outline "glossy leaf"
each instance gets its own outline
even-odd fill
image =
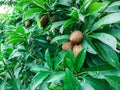
[[[62,23],[63,25],[65,21],[56,21],[58,22],[54,22],[51,27],[50,31],[54,31],[54,29],[62,25]]]
[[[120,76],[120,70],[114,70],[116,69],[112,70],[108,70],[100,71],[89,72],[88,74],[93,77],[96,78],[100,79],[104,79],[105,77],[109,75],[116,76]]]
[[[85,59],[86,55],[86,49],[82,49],[79,53],[75,59],[74,65],[75,69],[76,70],[80,70],[84,64]]]
[[[64,29],[68,27],[70,25],[76,22],[76,20],[72,18],[69,19],[65,21],[65,22],[60,29],[60,32],[63,33]]]
[[[60,40],[68,40],[70,36],[68,35],[63,35],[59,36],[56,36],[56,37],[52,39],[51,43],[54,43]]]
[[[120,14],[120,13],[114,13],[107,15],[98,20],[93,26],[91,30],[93,31],[105,25],[106,25],[119,22],[120,20],[120,16],[119,18]]]
[[[74,76],[70,70],[66,69],[65,73],[64,84],[64,89],[67,90],[82,90],[82,87],[81,86]]]
[[[106,44],[112,48],[116,51],[117,51],[116,46],[117,48],[117,42],[116,38],[109,34],[105,33],[98,33],[91,35],[92,37],[97,39]]]
[[[115,90],[119,90],[120,88],[120,76],[106,76],[105,79],[114,89]]]
[[[89,6],[87,9],[87,15],[91,15],[96,13],[100,11],[100,10],[106,6],[106,4],[97,2],[96,2],[94,3],[93,3],[90,5]]]
[[[54,83],[55,82],[59,82],[64,79],[65,73],[66,72],[56,72],[50,75],[52,76],[49,77],[47,82],[50,83],[50,82]]]
[[[45,53],[45,57],[47,64],[50,68],[53,68],[53,65],[50,55],[48,48]]]
[[[97,42],[95,43],[98,48],[100,54],[104,59],[105,61],[111,65],[116,68],[119,68],[119,62],[118,57],[116,53],[112,48],[107,45],[100,42],[99,43]]]
[[[43,10],[39,8],[32,8],[30,9],[25,12],[24,13],[24,17],[31,16],[33,14],[39,13]]]
[[[75,58],[73,52],[69,49],[66,53],[63,59],[64,65],[64,66],[68,66],[68,63],[70,63],[72,65],[74,65]],[[69,62],[67,63],[68,60]],[[72,66],[71,65],[71,67],[72,67]]]
[[[0,84],[0,88],[1,90],[5,90],[7,78],[5,78]]]
[[[31,83],[30,86],[30,90],[35,90],[37,86],[41,84],[42,82],[43,84],[43,81],[47,78],[50,73],[48,72],[38,72],[33,78]]]
[[[91,78],[92,77],[87,77],[86,79],[85,77],[85,82],[89,83],[94,89],[95,90],[110,90],[110,87],[105,83],[97,79]]]
[[[15,90],[20,90],[21,88],[21,83],[19,79],[15,78],[11,80],[11,83]]]

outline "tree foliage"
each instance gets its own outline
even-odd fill
[[[1,22],[0,27],[0,62],[2,62],[0,65],[0,89],[3,90],[120,90],[120,56],[119,52],[120,48],[120,23],[119,25],[120,19],[120,0],[16,0],[17,4],[14,9],[13,13],[8,17]],[[78,30],[82,32],[84,37],[82,42],[83,48],[75,58],[74,54],[73,54],[72,50],[65,51],[61,49],[61,46],[64,42],[69,40],[71,32],[76,31],[74,30]],[[47,18],[42,18],[45,15],[47,15]],[[41,22],[41,18],[45,21],[46,22]],[[54,20],[51,18],[55,17]]]

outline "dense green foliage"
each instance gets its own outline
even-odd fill
[[[120,90],[120,57],[119,53],[120,47],[120,1],[118,0],[17,0],[17,5],[16,5],[12,14],[0,23],[0,61],[2,62],[0,65],[0,90]],[[69,40],[70,34],[75,30],[79,30],[83,33],[84,37],[82,44],[84,48],[80,52],[75,58],[72,50],[65,51],[61,49],[61,46],[64,42]],[[44,15],[48,15],[48,21],[42,28],[42,23],[40,22],[40,18]],[[30,21],[30,25],[27,26],[25,25],[26,21]],[[51,17],[55,17],[57,19],[53,22]]]

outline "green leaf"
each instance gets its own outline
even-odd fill
[[[30,71],[35,72],[45,71],[49,71],[49,68],[39,65],[34,65],[30,66]]]
[[[23,27],[19,26],[16,30],[17,32],[23,35],[25,34],[25,31]]]
[[[95,51],[95,47],[92,43],[92,41],[87,37],[89,36],[84,36],[84,39],[82,43],[85,48],[87,48],[87,50],[88,52],[93,54],[97,54],[96,49]]]
[[[70,36],[68,35],[62,35],[60,36],[56,36],[56,37],[52,39],[51,44],[58,41],[63,40],[69,40]]]
[[[115,68],[108,64],[100,64],[102,65],[97,65],[93,67],[86,68],[80,73],[84,73],[95,72],[106,71],[111,70],[115,70]]]
[[[110,75],[115,76],[119,76],[120,78],[120,70],[113,69],[115,70],[107,70],[101,71],[97,70],[99,71],[88,72],[89,75],[95,78],[102,79],[103,79],[107,76]]]
[[[105,83],[97,79],[91,78],[92,77],[88,77],[84,78],[84,81],[89,84],[95,89],[93,90],[111,90],[109,86]]]
[[[95,44],[99,51],[98,53],[100,53],[100,55],[104,58],[104,62],[105,61],[111,65],[116,68],[119,68],[119,62],[118,57],[116,53],[112,48],[105,44],[101,42],[95,42]]]
[[[103,26],[104,25],[106,25],[114,23],[120,22],[120,13],[113,13],[108,15],[107,15],[98,20],[93,26],[91,30],[92,31],[93,31]]]
[[[86,49],[82,49],[79,53],[75,59],[74,65],[75,69],[76,70],[80,70],[84,64],[85,59],[86,55]]]
[[[89,6],[87,9],[87,12],[86,10],[87,15],[91,15],[97,13],[98,12],[106,6],[106,4],[98,2],[94,2],[96,3],[93,3],[90,5]]]
[[[5,78],[0,84],[0,88],[1,90],[5,90],[7,78]]]
[[[45,53],[45,59],[47,63],[47,65],[51,68],[53,68],[53,63],[52,65],[53,61],[52,63],[50,55],[48,48]]]
[[[33,78],[29,88],[31,89],[29,90],[35,90],[37,86],[41,84],[42,82],[43,84],[43,81],[47,78],[50,73],[48,72],[44,72],[40,71],[42,72],[37,73]]]
[[[7,44],[12,44],[10,43],[14,44],[22,42],[24,42],[24,39],[22,38],[10,38],[12,39],[8,40]]]
[[[105,33],[97,33],[90,36],[99,40],[112,48],[116,51],[119,51],[115,48],[117,48],[117,42],[116,38],[109,34]]]
[[[20,90],[21,88],[21,83],[19,79],[15,78],[11,80],[11,84],[14,88],[16,90]]]
[[[58,71],[60,72],[56,72],[52,74],[51,74],[47,81],[48,83],[53,82],[51,83],[58,82],[59,82],[64,79],[65,73],[66,72],[64,72]]]
[[[72,66],[74,64],[75,58],[73,52],[69,49],[66,53],[63,59],[64,63],[64,66],[68,66],[69,68],[68,64],[70,63]],[[71,65],[70,67],[72,67]],[[70,62],[67,62],[68,61]]]
[[[70,70],[74,71],[74,64],[72,60],[68,58],[67,57],[65,61],[67,65]]]
[[[42,8],[40,9],[47,10],[46,6],[45,5],[46,2],[47,4],[48,0],[33,0],[33,3],[40,7]]]
[[[40,17],[38,15],[37,20],[37,24],[39,29],[42,30],[44,28],[41,26]]]
[[[70,0],[58,0],[57,4],[68,6],[70,6],[69,1]]]
[[[93,0],[85,0],[82,5],[80,9],[80,13],[81,12],[87,11],[86,10],[90,4],[91,4]]]
[[[30,9],[24,12],[24,17],[31,16],[33,14],[39,13],[43,10],[40,8],[30,8]]]
[[[119,40],[120,40],[120,29],[111,29],[106,32],[109,34],[110,34]]]
[[[77,8],[73,8],[72,12],[70,14],[71,17],[77,20],[80,20],[84,22],[84,17]]]
[[[82,88],[78,81],[76,79],[73,74],[70,70],[66,69],[65,73],[64,84],[64,89],[67,90],[82,90]]]
[[[105,76],[105,80],[115,89],[113,90],[119,90],[120,88],[120,76]]]
[[[18,57],[22,56],[22,53],[15,50],[10,54],[9,59],[11,59],[17,57]]]
[[[69,19],[65,21],[65,22],[60,29],[60,32],[63,33],[64,29],[68,27],[70,25],[76,22],[76,20],[72,18]]]
[[[120,1],[116,1],[112,3],[108,6],[108,8],[111,7],[115,7],[120,6]]]
[[[54,31],[54,29],[62,25],[62,23],[63,25],[65,21],[56,21],[58,22],[54,22],[51,27],[50,31]]]

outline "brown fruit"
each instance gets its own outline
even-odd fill
[[[25,22],[25,26],[28,27],[32,25],[32,20],[29,20]]]
[[[53,16],[52,18],[51,16],[51,21],[54,22],[57,20],[55,16]]]
[[[75,45],[73,46],[73,50],[74,56],[77,56],[78,54],[83,48],[82,44],[78,44],[80,45]]]
[[[75,44],[77,44],[81,43],[83,39],[83,35],[81,31],[77,30],[73,32],[72,32],[70,36],[70,41]]]
[[[73,48],[73,44],[69,41],[66,42],[62,44],[62,49],[65,50],[72,49]]]
[[[42,16],[40,20],[41,24],[42,27],[46,27],[46,26],[48,23],[49,22],[48,17],[49,16],[45,15],[43,16]]]

